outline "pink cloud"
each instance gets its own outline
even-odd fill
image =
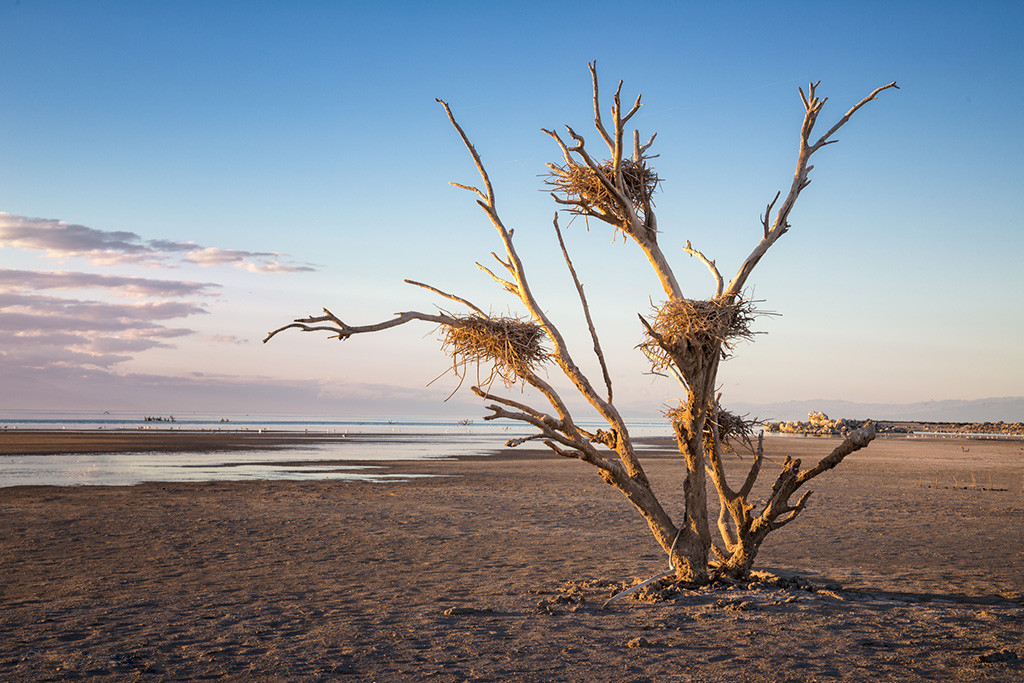
[[[49,290],[104,289],[117,296],[139,297],[218,296],[217,292],[211,289],[221,286],[215,283],[168,280],[66,271],[35,271],[0,269],[0,291],[11,290]]]
[[[312,266],[281,264],[280,259],[283,255],[276,252],[262,252],[201,246],[191,241],[184,242],[161,239],[145,240],[136,233],[127,231],[105,231],[55,219],[35,218],[0,212],[0,246],[43,251],[48,256],[56,258],[79,257],[84,258],[94,265],[104,266],[130,264],[166,267],[178,259],[204,267],[231,265],[243,268],[255,273],[278,273],[312,271]]]

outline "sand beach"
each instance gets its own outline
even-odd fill
[[[439,475],[380,484],[357,481],[252,481],[64,487],[28,486],[0,488],[0,673],[4,680],[172,680],[221,677],[234,680],[741,681],[884,680],[1019,681],[1024,668],[1024,441],[882,438],[815,482],[811,503],[798,521],[768,538],[757,566],[779,578],[751,587],[721,586],[600,606],[616,589],[664,570],[667,560],[629,504],[582,463],[558,459],[544,450],[516,450],[459,459],[378,463],[391,472]],[[0,433],[0,453],[280,448],[312,436],[155,431],[98,436],[79,433]],[[837,440],[779,436],[765,439],[769,458],[822,456]],[[673,452],[651,450],[644,462],[660,496],[671,501],[680,484]]]

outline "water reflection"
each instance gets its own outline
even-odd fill
[[[345,463],[354,459],[425,459],[438,451],[420,444],[414,449],[379,449],[387,458],[372,457],[360,449],[351,449],[330,444],[320,447],[307,447],[281,450],[204,453],[130,453],[0,456],[0,487],[27,485],[77,486],[82,485],[126,486],[147,482],[189,482],[255,480],[310,480],[341,479],[377,482],[397,482],[430,475],[388,473],[387,466]]]
[[[366,464],[404,460],[431,460],[493,453],[503,448],[510,435],[502,430],[468,430],[458,434],[434,432],[422,433],[399,432],[392,433],[356,433],[319,436],[330,440],[315,443],[303,442],[300,434],[295,445],[244,451],[157,453],[153,452],[0,456],[0,487],[27,485],[75,486],[80,485],[132,485],[144,482],[186,482],[240,480],[290,480],[343,479],[379,482],[402,481],[421,475],[389,473],[386,464]],[[637,446],[643,449],[661,449],[671,445],[671,439],[658,439]],[[520,449],[544,448],[538,443],[523,444]]]

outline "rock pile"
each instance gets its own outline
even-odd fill
[[[845,436],[865,425],[867,421],[848,419],[831,419],[822,412],[811,411],[808,415],[808,421],[772,422],[764,424],[766,432],[771,433],[794,434],[820,436]],[[876,428],[879,433],[908,433],[912,431],[910,428],[889,423],[876,423]]]
[[[991,438],[1009,437],[1016,438],[1024,435],[1024,423],[988,422],[933,422],[911,421],[902,422],[886,421],[874,421],[878,434],[900,434],[929,433],[938,434],[984,436]],[[764,423],[766,433],[805,435],[812,436],[844,436],[865,425],[866,421],[850,419],[830,419],[825,413],[812,411],[808,415],[807,421],[782,421]]]

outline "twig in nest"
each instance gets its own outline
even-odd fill
[[[688,375],[698,366],[703,363],[713,348],[721,348],[722,358],[726,357],[736,341],[752,338],[755,333],[750,327],[754,319],[763,312],[756,310],[754,301],[742,299],[732,302],[717,297],[709,300],[697,300],[681,298],[670,300],[657,309],[653,323],[646,324],[648,340],[639,345],[651,360],[654,370],[671,367],[674,362],[684,374]]]
[[[742,416],[737,415],[725,409],[719,407],[713,418],[718,428],[719,437],[722,442],[728,445],[734,442],[739,442],[747,449],[753,451],[754,447],[752,439],[755,428],[761,424],[760,420],[756,419],[749,420]]]
[[[508,386],[516,383],[531,373],[548,359],[548,353],[541,344],[546,336],[541,327],[531,321],[511,317],[495,318],[475,316],[457,317],[457,324],[440,326],[443,333],[442,348],[453,359],[457,375],[463,376],[460,370],[468,364],[493,364],[491,375],[485,384],[498,377]]]
[[[709,411],[707,420],[705,424],[705,435],[710,436],[714,427],[717,427],[719,440],[730,452],[739,455],[733,446],[738,445],[753,453],[757,450],[753,440],[755,429],[763,423],[758,419],[746,419],[746,416],[739,416],[717,405],[713,411]],[[662,413],[674,424],[688,413],[684,404],[677,406]]]
[[[620,203],[594,170],[584,164],[570,162],[563,166],[547,164],[551,171],[546,182],[564,195],[566,200],[577,207],[580,213],[596,212],[624,222],[629,219]],[[622,190],[637,215],[643,217],[653,204],[652,197],[660,180],[656,173],[647,166],[643,158],[639,162],[624,158],[620,163],[623,185]],[[601,171],[612,184],[616,184],[613,162],[609,160],[600,165]]]

